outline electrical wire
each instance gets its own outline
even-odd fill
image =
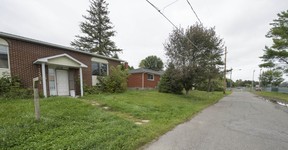
[[[195,43],[191,41],[188,37],[186,37],[182,31],[167,17],[160,11],[162,10],[160,10],[153,4],[148,0],[146,0],[149,4],[159,12],[169,23],[173,25],[173,26],[178,32],[179,30],[181,34],[182,32],[182,36],[188,39],[189,43],[190,42],[198,51],[199,49]]]
[[[202,23],[200,19],[195,11],[192,6],[190,2],[188,1],[190,0],[186,0],[191,9],[200,23],[201,25]]]
[[[162,10],[164,12],[165,9],[170,6],[179,1],[180,0],[175,0],[175,1],[165,6]]]
[[[162,13],[160,9],[159,9],[153,4],[148,0],[146,0],[149,4],[157,10],[165,19],[169,21],[169,23],[173,25],[176,29],[178,29],[176,25],[167,17]]]

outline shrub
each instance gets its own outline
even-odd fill
[[[9,74],[3,74],[3,75],[0,79],[0,97],[7,99],[13,99],[18,98],[22,99],[27,98],[32,98],[33,94],[33,93],[32,89],[26,89],[21,87],[20,79],[18,77],[7,75]]]
[[[223,91],[223,84],[222,82],[224,81],[218,80],[214,80],[212,81],[211,82],[211,91],[209,91],[207,92],[219,91]],[[202,84],[197,85],[196,89],[200,91],[207,91],[208,88],[208,82],[206,81],[204,82],[200,83]]]
[[[167,93],[182,94],[183,87],[181,81],[181,79],[178,73],[178,72],[177,68],[176,70],[173,64],[169,64],[168,68],[167,69],[161,78],[159,85],[159,92]]]
[[[111,68],[109,76],[103,77],[98,77],[99,83],[97,86],[99,87],[100,91],[111,93],[118,93],[125,92],[127,89],[127,85],[128,71],[126,70],[121,69],[121,67],[120,65],[116,67],[111,67]]]
[[[100,94],[101,92],[100,88],[97,86],[84,86],[84,90],[85,94]]]

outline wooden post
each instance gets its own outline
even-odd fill
[[[34,101],[35,115],[36,121],[40,121],[40,108],[39,97],[38,86],[39,78],[37,77],[35,78],[33,78],[33,83],[34,97]]]
[[[36,121],[40,121],[40,111],[39,96],[38,89],[36,88],[34,88],[34,101],[35,111],[35,115]]]
[[[227,55],[227,47],[225,47],[225,52],[224,65],[224,75],[223,88],[223,94],[226,94],[226,61],[227,57],[226,59]]]

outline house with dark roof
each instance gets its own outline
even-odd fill
[[[33,88],[33,81],[38,80],[37,88],[42,92],[45,97],[56,95],[68,95],[72,96],[77,95],[83,96],[83,85],[92,86],[97,84],[97,76],[109,75],[109,71],[112,66],[116,66],[126,62],[122,60],[82,51],[71,48],[37,40],[20,36],[2,32],[0,32],[0,78],[5,73],[10,75],[19,77],[22,84],[25,88]]]
[[[141,89],[152,89],[156,88],[160,80],[160,78],[163,74],[165,72],[161,71],[155,71],[150,69],[140,68],[138,69],[130,70],[129,73],[130,74],[128,78],[128,88]]]

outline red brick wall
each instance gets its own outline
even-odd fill
[[[112,66],[116,67],[117,66],[122,64],[117,61],[112,60],[108,60],[109,65],[109,69],[111,69]]]
[[[142,73],[138,73],[136,74],[131,74],[128,78],[128,87],[131,88],[142,88]],[[144,88],[156,88],[158,84],[158,83],[160,80],[160,76],[158,75],[154,75],[154,80],[152,81],[153,80],[148,80],[148,75],[146,72],[144,75]]]
[[[68,50],[53,47],[40,44],[34,43],[18,40],[6,38],[2,38],[4,39],[8,42],[9,46],[9,53],[10,65],[11,75],[14,76],[18,76],[20,79],[23,86],[28,88],[32,88],[33,85],[32,80],[34,77],[38,77],[41,73],[41,69],[40,65],[36,65],[32,63],[40,58],[42,58],[65,53],[69,55],[83,63],[89,67],[87,68],[83,68],[83,76],[84,84],[89,86],[92,85],[91,68],[91,60],[92,56],[91,55],[75,52]],[[109,61],[109,66],[117,65],[121,63],[120,62],[114,61]],[[48,72],[47,65],[46,67],[46,72],[47,74]],[[47,79],[47,90],[48,88],[48,81]],[[47,77],[49,76],[46,74],[46,78]]]
[[[130,74],[128,78],[128,87],[131,88],[142,88],[142,73],[138,73],[136,74]]]
[[[145,83],[144,86],[145,84],[145,88],[156,88],[158,84],[158,83],[160,80],[160,76],[158,75],[154,75],[154,80],[148,80],[148,74],[145,74],[145,81],[144,79]]]

